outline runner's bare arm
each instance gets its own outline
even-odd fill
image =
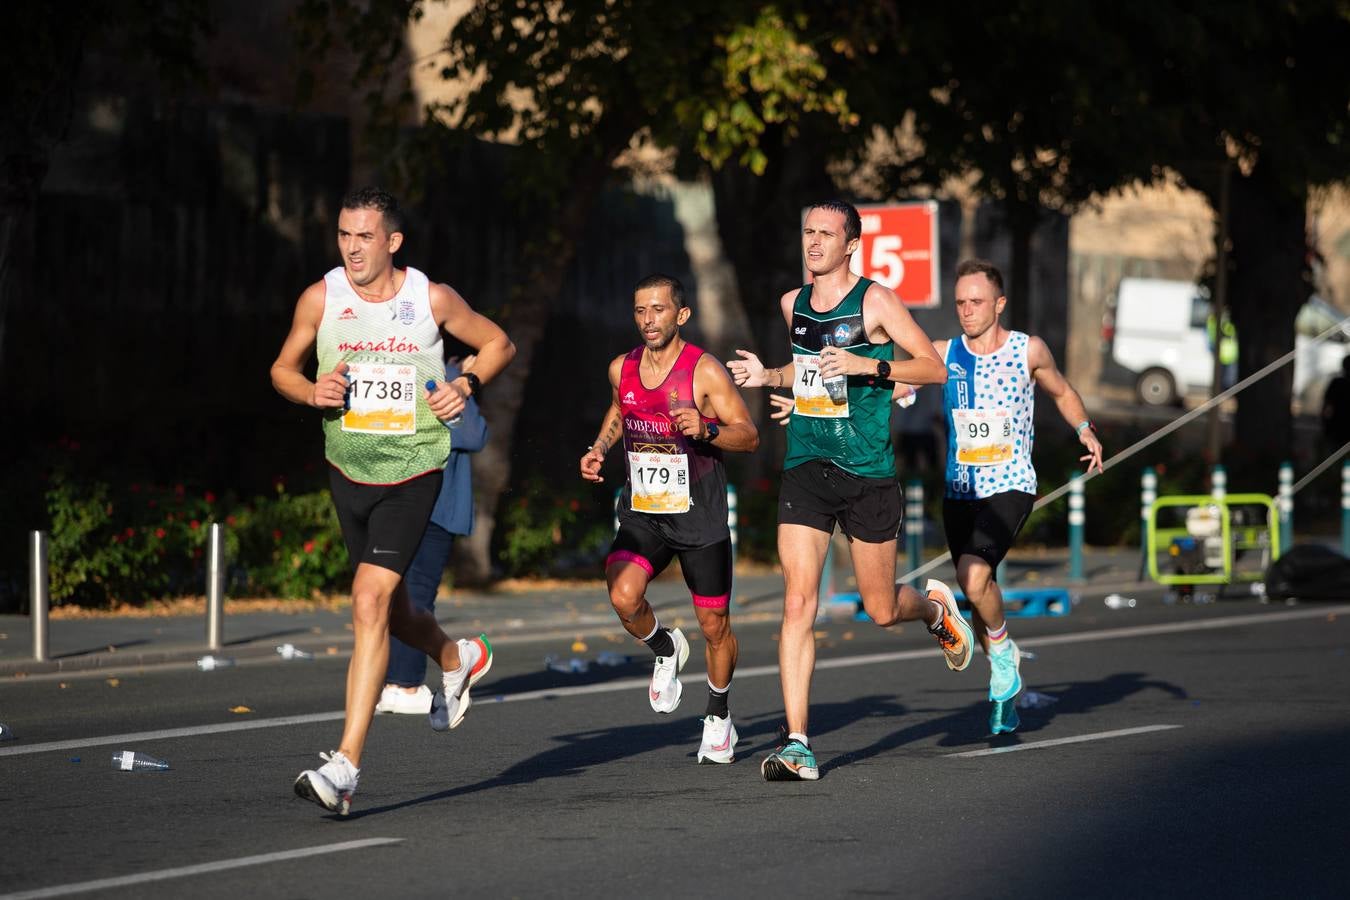
[[[599,474],[605,457],[610,449],[619,441],[622,435],[622,413],[619,400],[618,389],[624,356],[615,357],[609,367],[609,378],[611,385],[611,403],[606,413],[597,437],[580,461],[580,471],[583,479],[597,483],[602,483],[604,479]]]
[[[681,433],[699,440],[706,440],[709,432],[701,415],[708,415],[719,422],[719,434],[709,442],[723,450],[752,453],[759,445],[758,431],[752,421],[747,407],[727,372],[715,358],[705,352],[696,365],[693,380],[694,395],[697,399],[699,410],[677,410],[671,415]]]
[[[283,396],[294,403],[321,408],[342,408],[348,381],[342,373],[346,370],[345,362],[340,364],[334,372],[320,373],[316,381],[311,381],[303,372],[313,352],[323,312],[326,292],[324,284],[321,280],[303,291],[297,303],[291,328],[271,369],[271,378],[274,388]]]
[[[892,291],[879,284],[874,283],[868,287],[863,303],[864,327],[870,340],[877,341],[887,338],[909,355],[911,359],[894,361],[891,366],[889,379],[913,385],[945,384],[946,370],[931,341]],[[876,360],[836,348],[827,348],[821,352],[821,372],[824,377],[840,375],[874,375],[877,368]]]
[[[1028,363],[1033,379],[1040,388],[1053,399],[1061,415],[1070,426],[1075,428],[1078,439],[1088,452],[1079,459],[1088,463],[1086,473],[1103,472],[1102,457],[1103,449],[1091,424],[1081,397],[1059,370],[1048,347],[1040,337],[1030,336],[1028,347]]]
[[[737,387],[790,387],[795,379],[795,361],[776,368],[765,368],[757,355],[748,351],[737,349],[736,352],[741,359],[728,361],[727,366]],[[791,329],[792,311],[799,288],[788,292],[780,299],[780,305],[789,329]]]

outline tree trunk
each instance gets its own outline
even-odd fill
[[[615,154],[586,159],[573,169],[564,201],[546,225],[548,232],[528,240],[524,250],[523,277],[518,281],[499,323],[516,346],[516,358],[489,386],[490,401],[481,405],[489,430],[489,440],[474,462],[475,520],[473,533],[462,542],[465,549],[463,573],[472,581],[483,582],[492,576],[491,544],[500,498],[510,485],[516,421],[522,405],[536,347],[547,330],[550,310],[576,251],[576,236],[581,234],[605,183],[611,175]]]
[[[1010,199],[1004,203],[1010,234],[1011,259],[1005,291],[1008,297],[1006,328],[1034,334],[1034,321],[1030,288],[1031,258],[1031,244],[1040,214],[1036,208],[1020,201]]]
[[[1248,177],[1234,177],[1231,189],[1230,239],[1232,264],[1228,295],[1239,344],[1239,374],[1243,379],[1291,350],[1295,346],[1295,317],[1310,291],[1306,261],[1306,185],[1294,187],[1280,181],[1265,155]],[[1233,440],[1222,460],[1231,472],[1230,482],[1234,490],[1272,492],[1280,462],[1290,455],[1292,444],[1291,400],[1294,368],[1291,362],[1239,393]]]

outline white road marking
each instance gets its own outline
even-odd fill
[[[1350,613],[1350,605],[1334,606],[1240,615],[1177,623],[1120,627],[1037,637],[1017,638],[1018,647],[1026,648],[1181,633],[1303,620]],[[342,711],[263,719],[35,744],[0,747],[0,757],[103,746],[120,743],[166,739],[342,720],[346,716]],[[628,678],[595,684],[557,687],[497,696],[475,694],[475,703],[517,702],[626,691],[646,687],[648,678]],[[929,660],[941,652],[934,647],[818,660],[816,670],[838,669],[914,660]],[[778,665],[738,668],[735,678],[778,677]]]
[[[206,863],[61,885],[0,895],[0,900],[35,900],[69,895],[83,892],[138,885],[159,881],[272,863],[402,842],[402,838],[372,838],[333,844],[257,855]]]
[[[1175,729],[1183,727],[1179,725],[1169,725],[1162,724],[1123,729],[1084,735],[1039,741],[1009,746],[946,754],[946,758],[967,758],[988,756],[1025,750],[1038,749],[1068,744],[1080,743]]]

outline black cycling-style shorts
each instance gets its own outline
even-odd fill
[[[1006,555],[1034,506],[1036,496],[1022,491],[1008,491],[986,498],[967,500],[943,498],[943,518],[944,530],[954,565],[962,555],[974,555],[986,561],[992,568],[996,568]]]
[[[606,569],[617,563],[630,563],[644,568],[650,580],[660,574],[675,557],[679,558],[684,579],[690,591],[695,606],[707,608],[726,608],[729,603],[732,580],[732,558],[730,536],[725,537],[715,543],[699,548],[676,549],[671,547],[656,530],[645,524],[644,517],[635,516],[624,519],[605,560]]]
[[[416,554],[440,490],[443,472],[436,470],[400,483],[387,485],[362,484],[349,480],[335,467],[330,467],[330,488],[353,572],[360,563],[367,563],[404,574]]]

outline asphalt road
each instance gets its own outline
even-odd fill
[[[432,733],[422,717],[382,716],[375,723],[351,817],[342,820],[292,796],[291,781],[339,738],[345,659],[246,661],[208,674],[183,665],[119,673],[55,674],[0,682],[0,717],[21,739],[0,744],[0,897],[302,897],[577,896],[748,897],[903,895],[909,897],[1342,897],[1350,880],[1350,768],[1344,757],[1350,734],[1350,605],[1263,605],[1251,600],[1165,607],[1155,592],[1133,610],[1109,611],[1093,596],[1067,618],[1012,619],[1028,687],[1056,701],[1024,712],[1019,732],[995,740],[987,735],[986,664],[979,656],[965,674],[948,672],[928,637],[912,625],[895,635],[858,622],[821,625],[810,730],[823,775],[817,783],[764,783],[757,760],[773,746],[781,713],[773,624],[741,627],[742,657],[730,704],[742,741],[730,766],[695,766],[704,693],[700,641],[684,674],[685,698],[675,715],[657,716],[645,701],[646,658],[576,676],[546,671],[543,658],[639,652],[615,632],[575,654],[560,637],[503,646],[462,727],[448,734]],[[127,748],[170,760],[167,774],[114,772],[110,753]]]

